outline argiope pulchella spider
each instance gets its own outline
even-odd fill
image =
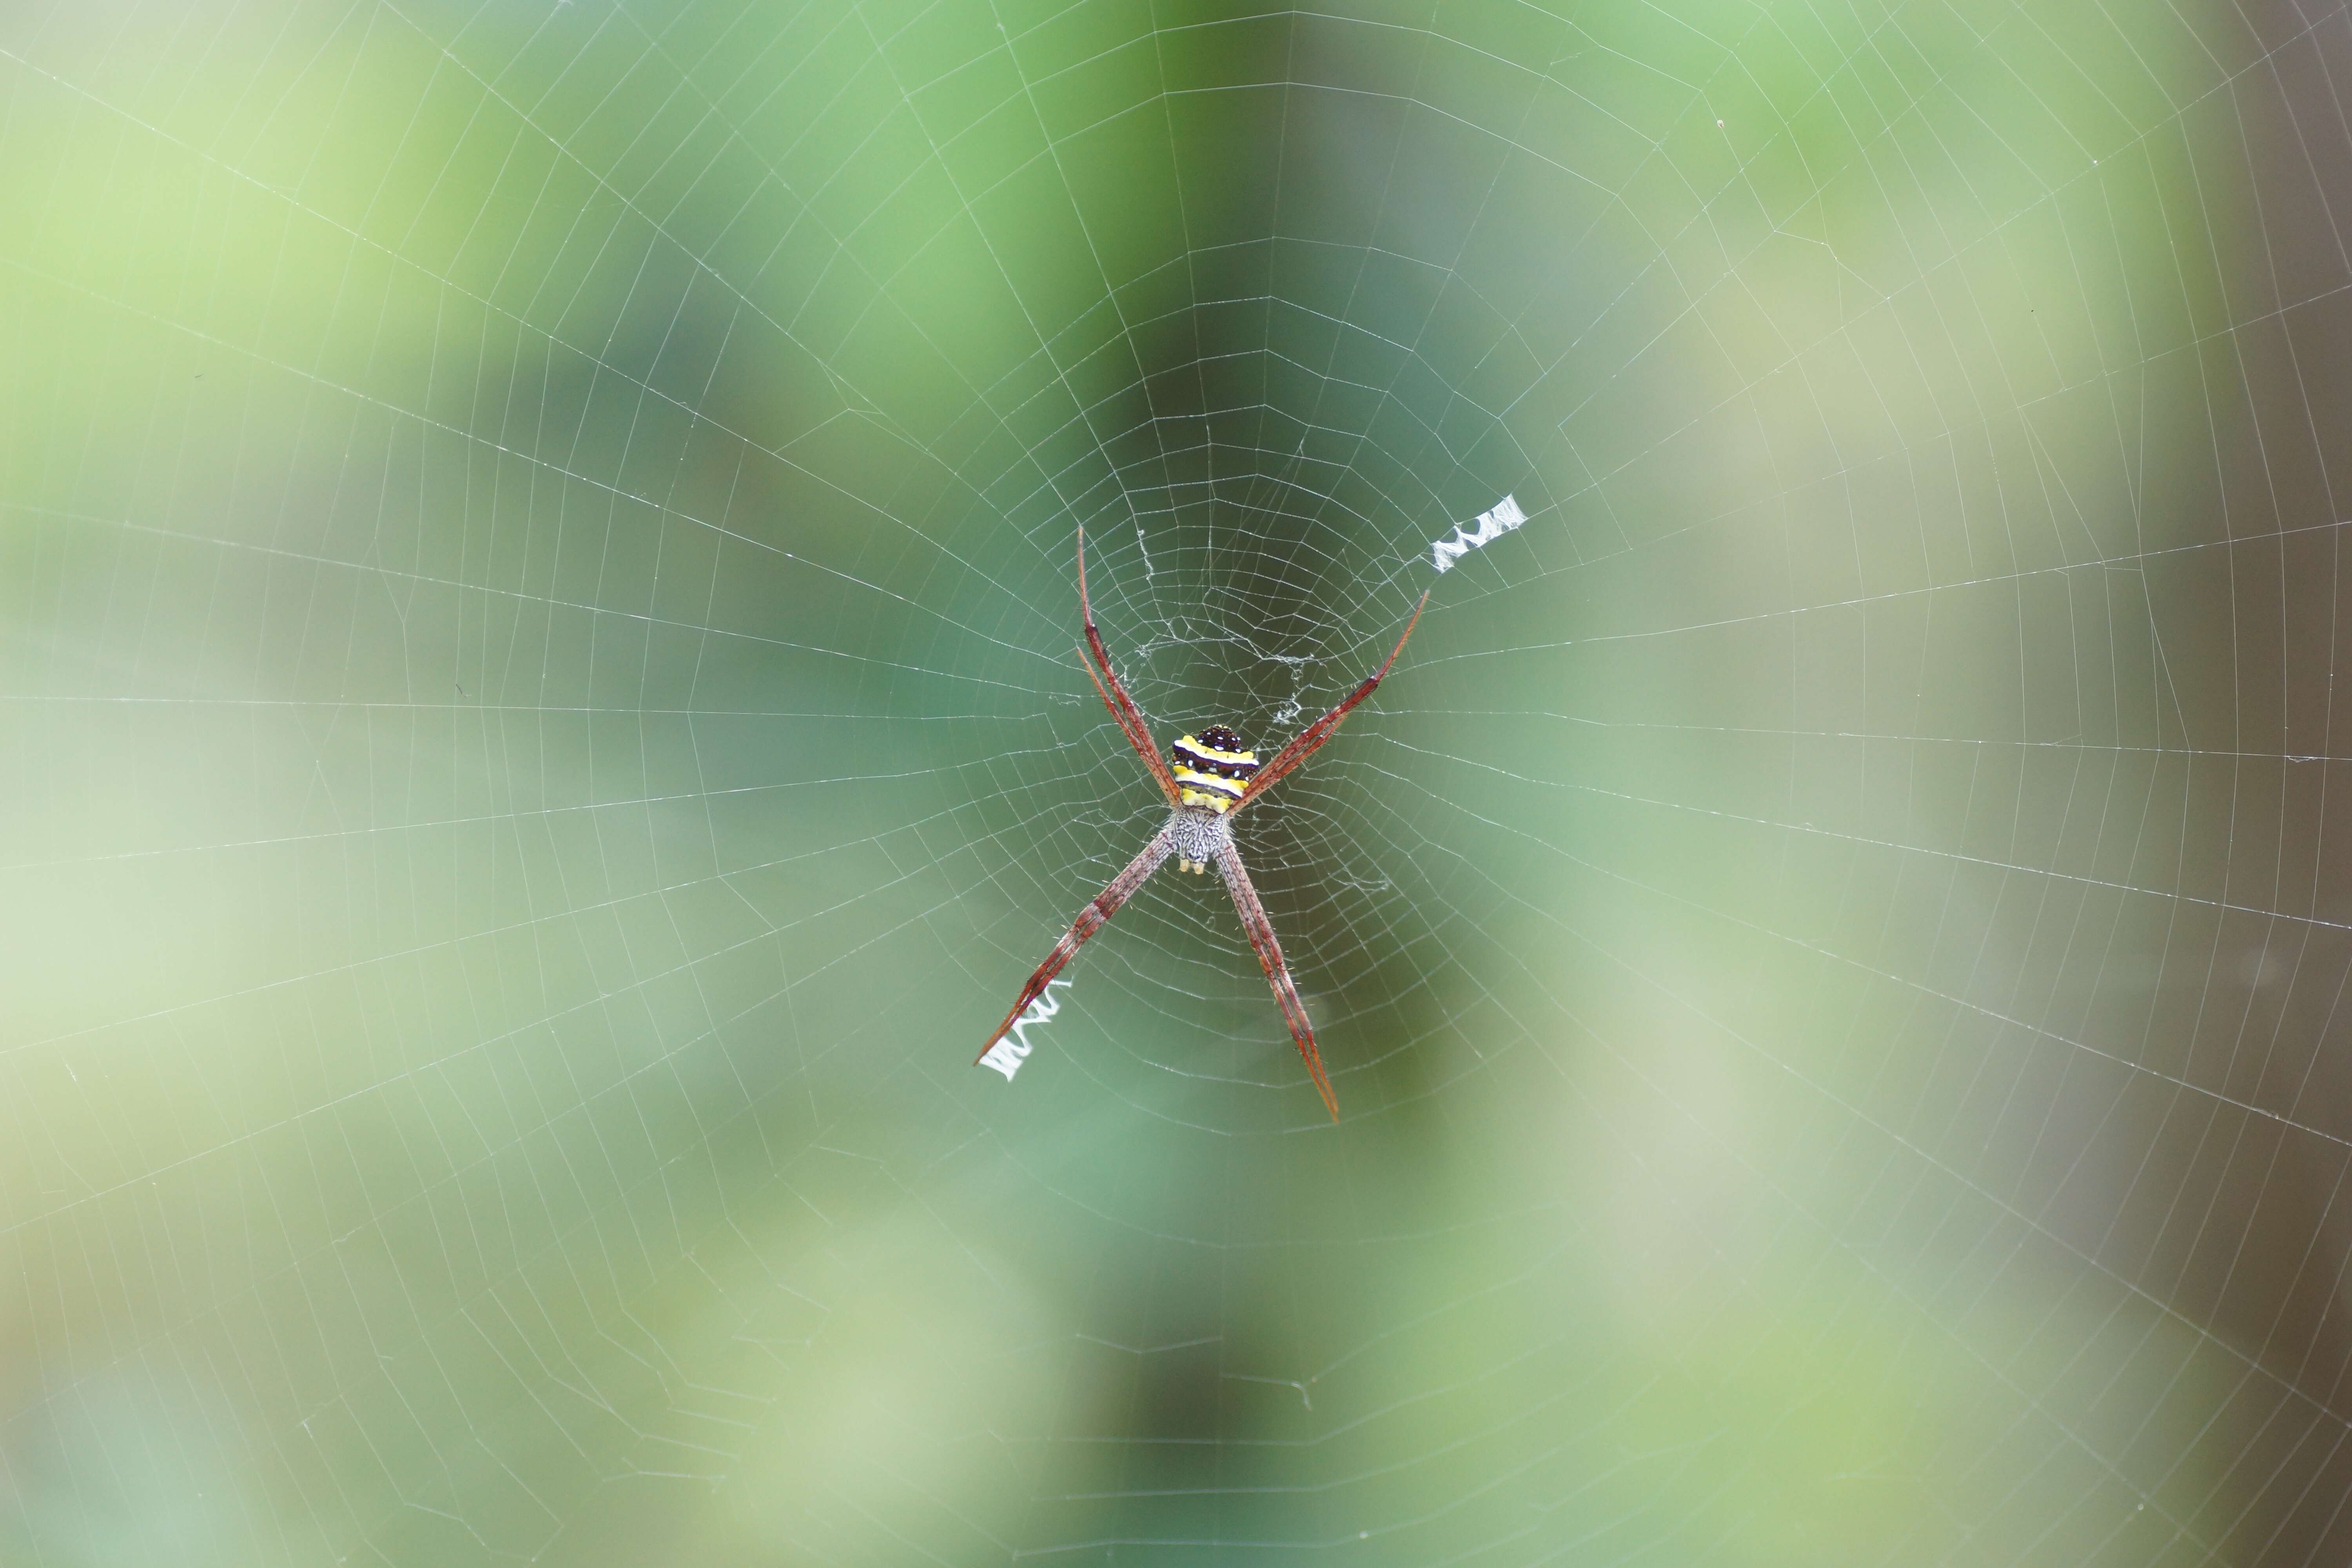
[[[1269,921],[1232,837],[1231,816],[1255,801],[1327,742],[1348,713],[1376,689],[1408,640],[1429,595],[1425,591],[1388,659],[1345,699],[1262,765],[1230,729],[1214,725],[1178,738],[1167,761],[1154,748],[1146,722],[1112,668],[1093,619],[1087,593],[1082,528],[1077,537],[1077,569],[1085,643],[1079,650],[1098,691],[1124,735],[1150,770],[1171,807],[1167,821],[1142,851],[1087,905],[1027,983],[1009,1014],[981,1049],[983,1058],[1077,952],[1167,858],[1177,857],[1181,869],[1202,874],[1213,861],[1231,894],[1305,1064],[1335,1121],[1339,1114],[1335,1096],[1322,1067],[1308,1020]]]

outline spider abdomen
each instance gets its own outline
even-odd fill
[[[1204,728],[1197,738],[1190,733],[1180,737],[1171,747],[1172,770],[1183,805],[1202,807],[1222,816],[1239,801],[1250,779],[1262,766],[1253,752],[1243,749],[1238,735],[1221,725]]]

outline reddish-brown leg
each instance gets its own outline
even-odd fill
[[[1381,681],[1411,636],[1429,595],[1426,590],[1391,654],[1376,672],[1360,683],[1349,697],[1299,734],[1255,773],[1232,811],[1237,812],[1253,802],[1327,742],[1350,710],[1371,694]]]
[[[1087,588],[1082,528],[1077,530],[1077,566],[1086,645],[1081,650],[1084,658],[1091,649],[1088,670],[1111,713],[1135,751],[1143,759],[1171,807],[1181,803],[1178,787],[1168,764],[1154,743],[1146,722],[1113,669],[1092,617]]]
[[[1013,1025],[1069,962],[1081,945],[1098,931],[1173,850],[1173,825],[1164,827],[1117,878],[1081,911],[1072,926],[1034,973],[1003,1023],[993,1031],[974,1058],[975,1065],[1012,1028]]]
[[[1320,1060],[1306,1010],[1290,976],[1268,918],[1248,876],[1237,849],[1229,842],[1216,852],[1219,868],[1302,1058],[1334,1121],[1339,1118],[1336,1099]]]

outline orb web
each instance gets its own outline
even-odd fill
[[[2348,24],[2343,6],[1351,7],[560,4],[49,7],[0,20],[8,437],[0,456],[1,1150],[0,1554],[37,1562],[1150,1561],[2314,1563],[2344,1556],[2347,891],[2340,697]],[[1222,722],[1266,756],[1379,666],[1424,589],[1430,608],[1381,689],[1238,826],[1344,1111],[1330,1126],[1218,881],[1163,869],[1078,956],[1012,1081],[968,1064],[1026,973],[1165,813],[1076,652],[1078,529],[1099,629],[1159,742]]]

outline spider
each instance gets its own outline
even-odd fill
[[[1114,670],[1090,613],[1081,528],[1076,542],[1078,583],[1085,642],[1079,651],[1097,689],[1125,737],[1150,772],[1171,808],[1165,824],[1131,862],[1087,905],[1028,981],[1010,1012],[981,1049],[983,1058],[1089,939],[1169,857],[1178,858],[1181,870],[1202,875],[1213,861],[1233,899],[1301,1056],[1334,1121],[1339,1117],[1336,1098],[1322,1067],[1308,1019],[1271,926],[1232,836],[1231,816],[1257,799],[1322,745],[1349,712],[1378,687],[1408,640],[1429,595],[1425,591],[1386,661],[1339,703],[1262,764],[1231,729],[1216,724],[1178,738],[1165,761],[1154,747],[1145,721]]]

